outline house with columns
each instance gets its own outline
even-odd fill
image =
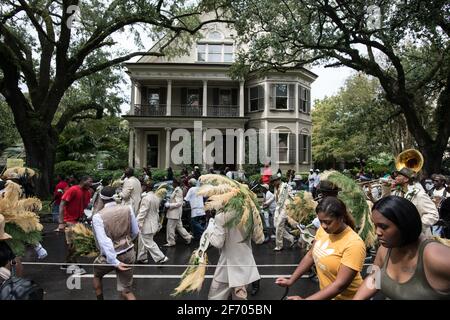
[[[179,142],[173,140],[172,133],[177,129],[183,128],[193,133],[195,121],[201,121],[202,130],[213,128],[223,133],[223,160],[212,164],[196,162],[193,156],[190,164],[200,165],[205,169],[212,167],[217,170],[227,166],[234,170],[240,170],[250,149],[258,147],[241,136],[230,138],[226,136],[226,129],[253,129],[267,133],[277,132],[278,143],[275,150],[271,150],[271,141],[268,133],[260,143],[264,143],[265,150],[278,153],[278,165],[283,170],[294,169],[298,172],[307,170],[312,166],[311,149],[311,84],[318,76],[303,67],[283,73],[274,72],[259,76],[250,74],[246,79],[233,80],[228,73],[238,48],[234,38],[234,31],[224,24],[216,23],[207,25],[201,31],[201,36],[192,47],[189,54],[170,59],[164,57],[144,56],[136,62],[126,64],[127,72],[131,80],[131,101],[130,112],[123,117],[128,120],[130,128],[129,157],[129,165],[138,168],[149,166],[162,169],[169,167],[177,168],[183,165],[173,163],[171,155],[173,147]],[[209,141],[207,136],[203,133],[203,147]],[[235,151],[230,159],[229,150]]]

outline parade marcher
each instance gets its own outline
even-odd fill
[[[225,170],[225,174],[228,178],[233,179],[233,173],[228,166],[227,168],[226,166]]]
[[[281,182],[281,178],[277,175],[273,175],[271,179],[274,187],[276,207],[274,214],[274,222],[276,237],[276,246],[273,251],[281,251],[283,248],[283,238],[286,238],[290,243],[291,248],[295,243],[294,235],[289,234],[285,227],[287,220],[286,206],[287,206],[289,197],[293,197],[290,194],[292,190],[287,183]]]
[[[197,195],[197,190],[198,192],[199,187],[197,187],[197,180],[193,178],[188,181],[191,187],[188,191],[184,199],[190,203],[191,213],[191,223],[194,240],[200,240],[201,236],[204,231],[204,226],[206,223],[205,219],[204,200],[202,196]]]
[[[58,182],[55,187],[54,191],[53,196],[52,210],[53,222],[57,223],[59,220],[59,208],[61,201],[61,199],[64,193],[69,187],[69,185],[63,176],[59,175],[58,176]]]
[[[318,169],[315,170],[314,182],[313,187],[315,194],[312,195],[315,197],[317,197],[317,191],[320,181],[320,170]]]
[[[302,275],[307,273],[315,263],[321,290],[304,299],[312,300],[345,299],[345,300],[352,299],[363,281],[360,273],[363,267],[366,251],[365,244],[355,231],[355,223],[352,216],[348,212],[344,203],[336,197],[327,197],[318,204],[316,210],[321,226],[317,232],[313,246],[303,258],[290,278],[278,278],[275,283],[281,286],[292,286]],[[298,300],[303,298],[299,296],[292,296],[287,299]]]
[[[273,226],[273,219],[276,207],[276,203],[274,194],[270,191],[270,188],[268,184],[262,184],[263,200],[264,201],[262,206],[265,212],[264,220],[265,226],[268,230],[267,235],[267,239],[266,237],[265,242],[267,242],[272,234]]]
[[[90,204],[90,192],[89,190],[92,184],[92,178],[88,176],[83,176],[80,180],[79,184],[71,187],[64,193],[60,203],[59,220],[58,230],[60,231],[64,230],[66,239],[67,249],[66,263],[73,263],[76,261],[75,252],[73,245],[73,234],[72,227],[84,217],[84,209]],[[86,272],[83,268],[76,269],[82,274]],[[66,270],[68,265],[63,265],[61,269]]]
[[[178,232],[186,242],[188,244],[190,244],[193,236],[189,234],[183,226],[181,218],[182,218],[183,192],[181,188],[177,179],[173,179],[173,187],[175,188],[171,195],[169,200],[165,204],[167,211],[166,217],[167,217],[166,235],[167,243],[163,245],[167,247],[175,246],[176,243],[175,238],[175,231],[179,231]]]
[[[133,270],[128,265],[133,264],[135,260],[135,253],[133,240],[138,234],[138,225],[131,205],[119,205],[114,201],[115,188],[108,186],[102,189],[101,194],[102,199],[105,204],[103,209],[94,216],[92,221],[94,233],[101,254],[94,260],[94,264],[105,264],[105,266],[94,266],[94,278],[93,282],[96,295],[98,300],[103,300],[103,295],[102,280],[105,275],[115,270],[117,275],[117,290],[121,292],[122,298],[129,300],[135,300],[136,298],[131,290],[133,281]]]
[[[353,299],[370,299],[380,290],[388,299],[415,300],[450,300],[450,248],[432,239],[427,239],[422,233],[422,221],[416,206],[406,199],[395,196],[389,196],[378,200],[372,209],[372,219],[376,228],[376,233],[381,245],[378,250],[374,263],[375,271],[366,278]]]
[[[439,219],[437,208],[420,183],[415,182],[416,173],[410,168],[405,167],[395,173],[397,173],[394,183],[396,188],[393,193],[393,195],[400,196],[412,202],[416,207],[421,217],[423,226],[423,232],[427,235],[431,235],[431,228]]]
[[[148,263],[147,252],[149,252],[155,262],[160,263],[164,263],[168,261],[168,258],[163,254],[158,246],[154,241],[154,237],[159,230],[159,208],[162,199],[150,190],[142,199],[138,215],[137,216],[137,221],[140,232],[139,250],[137,258],[137,262]]]
[[[446,177],[440,174],[436,174],[433,178],[433,188],[429,192],[430,197],[435,204],[437,208],[439,216],[442,221],[441,208],[443,201],[450,197],[450,192],[447,192],[446,187]],[[441,236],[443,229],[443,225],[436,225],[432,227],[432,232],[434,235]]]
[[[309,192],[313,194],[313,197],[315,197],[315,192],[314,185],[316,174],[312,168],[308,171],[310,171],[310,173],[308,177],[308,180]]]
[[[132,205],[135,213],[137,214],[139,207],[141,199],[142,190],[140,181],[134,176],[134,168],[127,168],[124,173],[125,177],[123,184],[122,190],[119,194],[119,196],[122,200],[122,205]]]
[[[171,167],[168,167],[167,171],[166,180],[172,181],[174,179],[174,175],[173,170]]]
[[[268,184],[270,183],[270,179],[272,175],[272,172],[270,167],[268,163],[266,163],[265,165],[264,163],[264,168],[263,168],[261,176],[261,180],[262,184]]]
[[[201,172],[199,167],[198,166],[194,166],[194,171],[192,173],[191,178],[195,178],[197,181],[201,175]]]
[[[209,240],[211,245],[221,250],[221,253],[208,295],[208,300],[226,300],[231,296],[235,300],[247,300],[247,290],[246,286],[260,279],[260,277],[253,255],[251,245],[251,239],[245,241],[242,233],[237,226],[229,228],[225,227],[227,223],[225,213],[221,212],[211,219],[206,232],[209,232]]]

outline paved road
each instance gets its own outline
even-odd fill
[[[43,245],[49,253],[48,257],[39,261],[31,249],[23,259],[25,272],[25,276],[38,282],[45,290],[45,299],[51,300],[58,299],[64,300],[79,299],[84,300],[95,299],[92,283],[92,266],[84,266],[87,272],[81,279],[81,289],[68,289],[67,282],[69,275],[60,269],[59,263],[63,262],[65,254],[64,234],[53,232],[57,225],[50,223],[44,223],[44,230]],[[198,243],[187,245],[181,241],[175,247],[162,249],[170,259],[164,266],[154,264],[150,257],[150,265],[134,267],[134,291],[138,299],[162,300],[169,299],[207,299],[207,295],[215,267],[209,267],[206,273],[207,275],[201,291],[197,294],[186,295],[180,298],[176,298],[169,296],[180,281],[179,277],[186,268],[179,266],[186,264],[193,250],[197,247]],[[260,290],[258,295],[248,297],[253,300],[280,299],[283,295],[284,289],[274,284],[275,278],[281,275],[290,275],[296,267],[288,265],[296,265],[302,256],[300,248],[288,248],[280,252],[273,252],[274,243],[259,245],[254,245],[253,250],[255,259],[262,277]],[[297,294],[308,295],[318,290],[318,285],[315,281],[308,279],[302,279],[290,290],[290,294]],[[116,289],[116,280],[113,272],[110,278],[104,278],[104,299],[119,299]],[[213,265],[218,261],[219,251],[213,247],[208,250],[209,263]],[[161,245],[165,242],[165,233],[159,233],[156,237],[156,242]],[[49,265],[28,265],[27,262],[49,263]],[[91,263],[93,259],[81,258],[80,263]],[[280,265],[278,266],[264,266],[266,265]],[[74,283],[74,279],[68,282]]]

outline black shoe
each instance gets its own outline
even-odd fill
[[[258,280],[252,283],[252,288],[251,293],[250,291],[251,296],[255,296],[259,291],[260,285],[260,281]]]

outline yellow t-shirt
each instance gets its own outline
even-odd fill
[[[346,266],[358,272],[349,287],[334,299],[352,299],[363,281],[360,272],[362,270],[366,254],[366,248],[364,242],[355,231],[348,227],[338,234],[329,234],[320,227],[317,232],[315,237],[315,241],[312,253],[315,263],[320,286],[321,290],[334,282],[336,278],[341,264]]]

